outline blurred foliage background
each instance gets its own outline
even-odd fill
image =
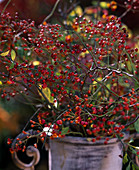
[[[9,147],[7,144],[7,138],[15,138],[20,132],[23,127],[34,111],[30,105],[25,104],[21,103],[19,98],[15,98],[9,101],[0,98],[0,170],[14,170],[18,169],[13,163],[10,156]],[[50,14],[56,1],[57,0],[10,0],[12,1],[6,0],[0,0],[0,12],[6,7],[6,12],[7,11],[14,15],[17,11],[21,19],[30,19],[35,21],[36,25],[42,23],[45,18]],[[67,19],[72,19],[72,15],[74,17],[79,14],[85,15],[86,14],[90,15],[94,15],[95,12],[93,7],[102,1],[88,0],[60,0],[60,1],[55,11],[51,17],[46,21],[49,23],[59,23],[63,25]],[[139,15],[139,10],[135,13],[131,11],[127,15],[122,18],[122,22],[126,25],[129,30],[132,41],[131,45],[135,45],[139,47],[139,21],[138,23]],[[41,160],[39,164],[36,168],[37,170],[42,169],[44,170],[47,169],[47,152],[41,149]],[[117,9],[108,12],[117,16],[121,16],[125,11],[125,9],[123,5],[123,1],[119,0],[115,0],[119,5]],[[108,0],[103,2],[102,6],[105,10],[105,2],[112,2]],[[8,7],[5,6],[8,2]],[[0,71],[1,69],[3,67],[0,67]]]

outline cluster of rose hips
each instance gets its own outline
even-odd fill
[[[110,8],[112,8],[110,9],[114,11],[117,7],[118,6],[120,6],[127,9],[128,10],[132,10],[130,11],[137,12],[139,9],[139,1],[137,0],[130,0],[122,1],[118,0],[116,1],[112,1],[106,5]]]
[[[126,0],[128,1],[124,1],[124,4],[127,9],[131,9],[131,10],[135,11],[139,10],[139,1],[137,0]]]
[[[43,127],[53,127],[51,138],[66,136],[62,129],[69,127],[65,134],[75,134],[81,136],[85,136],[96,137],[92,140],[98,140],[103,137],[109,137],[105,142],[106,144],[110,137],[123,136],[123,132],[128,126],[129,122],[132,124],[138,115],[139,100],[138,89],[133,88],[139,84],[137,75],[138,63],[137,55],[138,49],[131,49],[127,43],[128,35],[120,20],[115,17],[108,17],[97,22],[94,22],[81,17],[77,18],[70,29],[66,30],[57,24],[53,25],[48,24],[44,25],[42,24],[37,27],[33,21],[18,20],[17,16],[13,18],[8,14],[2,14],[0,20],[1,34],[1,55],[4,51],[9,50],[9,54],[0,56],[0,63],[3,67],[3,70],[0,70],[1,82],[1,97],[8,100],[12,97],[16,96],[21,93],[27,95],[34,92],[33,87],[37,90],[42,97],[38,102],[41,108],[37,115],[38,122],[31,120],[31,128],[38,128],[42,139],[47,135],[43,131]],[[44,90],[49,88],[52,101],[50,100]],[[12,61],[11,50],[15,50],[16,58]]]

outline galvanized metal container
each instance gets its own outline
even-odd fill
[[[49,141],[49,170],[122,170],[122,158],[118,156],[123,154],[122,153],[122,146],[120,142],[118,142],[116,138],[111,139],[109,140],[107,145],[104,144],[105,139],[102,139],[98,141],[94,142],[92,142],[90,138],[76,137],[67,137],[63,138],[59,138],[52,140]]]

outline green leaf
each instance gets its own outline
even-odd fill
[[[126,170],[131,170],[130,164],[130,162],[126,168]]]
[[[136,154],[135,148],[134,150],[131,146],[129,147],[133,154]]]
[[[11,53],[11,59],[14,61],[16,57],[16,53],[12,48]]]
[[[100,7],[103,8],[108,8],[107,4],[109,3],[102,1],[104,2],[100,2]]]
[[[132,71],[132,69],[131,62],[129,61],[127,61],[127,65],[130,72]]]
[[[95,6],[97,6],[98,2],[99,1],[92,1],[92,5]]]
[[[123,160],[123,164],[126,164],[128,162],[127,153],[125,153]]]
[[[134,164],[132,164],[132,170],[136,170],[136,166],[135,168]]]
[[[62,129],[61,134],[62,135],[64,135],[68,133],[69,127],[66,127]]]
[[[9,54],[9,50],[0,54],[2,56],[7,56]]]
[[[10,69],[14,68],[14,63],[11,63],[10,67],[8,68]]]
[[[134,124],[134,126],[137,132],[139,133],[139,118]]]

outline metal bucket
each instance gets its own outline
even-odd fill
[[[49,141],[49,170],[122,170],[122,158],[118,156],[123,154],[122,153],[122,146],[120,142],[118,142],[116,138],[111,139],[109,140],[107,145],[104,144],[105,139],[102,139],[98,141],[94,142],[91,141],[90,138],[76,137],[67,137],[63,138],[59,138],[52,140]]]

